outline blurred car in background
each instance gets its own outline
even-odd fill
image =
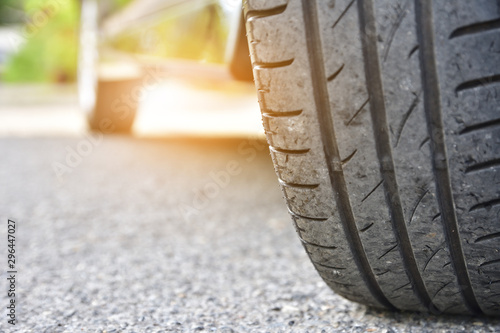
[[[78,71],[78,85],[80,106],[87,116],[89,127],[93,130],[105,132],[130,132],[134,121],[141,89],[152,76],[172,75],[197,77],[221,75],[221,71],[228,71],[234,79],[248,81],[253,79],[240,1],[228,0],[217,1],[213,0],[150,0],[116,1],[80,0],[80,17]]]

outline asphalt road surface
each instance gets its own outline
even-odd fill
[[[389,313],[365,308],[333,294],[322,282],[313,269],[292,229],[275,177],[267,150],[263,148],[263,142],[243,139],[137,139],[121,136],[88,139],[84,137],[22,138],[7,137],[0,139],[1,164],[0,209],[3,220],[1,234],[2,254],[6,257],[7,218],[16,221],[17,321],[15,328],[7,323],[7,298],[3,296],[1,331],[37,332],[197,332],[413,332],[441,331],[445,332],[500,331],[500,324],[497,320],[461,317],[439,317],[406,313]],[[71,152],[84,152],[88,147],[89,153],[79,159]],[[3,290],[7,289],[5,272],[2,276]],[[53,169],[58,164],[67,165],[68,169]],[[7,264],[1,259],[3,273]]]
[[[387,312],[371,309],[345,300],[329,290],[313,269],[295,234],[280,193],[267,149],[262,141],[242,138],[225,139],[189,138],[146,138],[60,133],[56,135],[20,133],[11,130],[0,135],[0,248],[1,332],[355,332],[500,332],[500,321],[492,319]],[[9,324],[7,291],[10,287],[7,260],[7,219],[15,221],[15,261],[16,326]],[[2,108],[0,118],[7,112]]]

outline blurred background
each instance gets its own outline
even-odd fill
[[[99,124],[104,119],[110,119],[114,124],[115,131],[128,132],[136,136],[263,136],[255,89],[252,82],[247,46],[242,48],[240,38],[245,35],[240,23],[241,2],[232,0],[167,0],[1,0],[0,5],[0,130],[1,135],[30,134],[82,133],[90,128],[102,131]]]

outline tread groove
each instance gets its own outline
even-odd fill
[[[324,268],[332,269],[337,270],[344,270],[347,268],[343,267],[337,267],[323,264],[316,261],[312,261],[314,264]]]
[[[444,284],[436,291],[433,297],[433,299],[437,296],[439,292],[440,292],[447,286],[451,283],[453,282],[450,282],[452,281],[448,282]]]
[[[276,147],[270,145],[269,148],[272,152],[287,154],[292,155],[301,155],[306,154],[310,152],[310,150],[309,148],[305,149],[287,149]]]
[[[500,119],[495,119],[493,120],[476,124],[468,126],[463,129],[459,132],[460,135],[467,134],[476,131],[482,130],[491,127],[500,126]]]
[[[476,243],[481,242],[493,239],[498,238],[500,237],[500,232],[496,232],[496,233],[489,234],[484,236],[479,237],[473,242]]]
[[[408,59],[410,59],[415,52],[418,51],[419,47],[419,45],[417,45],[413,47],[410,51],[408,55]]]
[[[381,276],[391,271],[389,270],[387,270],[380,273],[377,273],[376,276]]]
[[[315,221],[322,221],[320,222],[326,221],[329,219],[325,217],[311,217],[302,215],[292,211],[291,209],[288,209],[289,213],[293,216],[297,218],[298,218]]]
[[[352,6],[354,4],[355,0],[352,0],[346,7],[342,12],[341,14],[334,23],[331,27],[333,30],[341,20]]]
[[[348,121],[346,124],[346,126],[349,126],[354,119],[355,119],[368,103],[370,99],[369,96],[361,106]]]
[[[378,258],[379,260],[383,258],[386,255],[398,247],[399,244],[397,242],[396,244],[387,250],[379,257]]]
[[[461,287],[460,291],[468,308],[474,313],[480,314],[482,312],[474,293],[465,260],[460,238],[457,219],[455,212],[446,155],[446,148],[443,141],[444,133],[441,116],[441,108],[438,78],[434,48],[432,4],[430,0],[415,0],[415,8],[417,39],[420,46],[420,62],[424,101],[424,112],[426,116],[428,130],[430,138],[432,163],[438,202],[451,257],[456,274],[458,283]]]
[[[299,236],[299,238],[303,237],[301,236],[301,232],[305,232],[307,231],[303,228],[299,227],[295,219],[293,218],[292,218],[295,227]]]
[[[426,261],[424,265],[423,270],[424,272],[426,269],[426,268],[432,259],[439,251],[443,250],[443,247],[441,246],[436,250],[431,254],[431,255]]]
[[[441,213],[437,213],[437,214],[433,216],[432,221],[436,220],[437,218],[441,216]]]
[[[350,155],[341,161],[342,165],[345,165],[347,163],[354,157],[358,150],[356,148]]]
[[[310,242],[305,240],[301,237],[300,236],[300,241],[304,244],[311,246],[317,247],[320,248],[333,250],[338,248],[334,246],[325,246],[318,244]]]
[[[491,260],[486,262],[481,263],[479,266],[480,267],[488,266],[498,264],[500,263],[500,259],[493,259],[495,260]]]
[[[396,22],[391,28],[386,46],[384,50],[383,59],[384,63],[386,61],[394,38],[396,33],[405,17],[407,14],[407,9],[409,2],[408,0],[405,3],[403,8],[400,8],[401,12],[398,15]]]
[[[301,0],[306,36],[306,42],[314,95],[320,131],[320,136],[322,141],[331,184],[339,212],[343,228],[352,253],[361,275],[373,297],[382,305],[393,310],[394,307],[383,293],[370,265],[357,230],[343,173],[334,129],[325,71],[323,64],[323,50],[320,35],[320,29],[317,14],[317,5],[316,0],[309,1]]]
[[[413,209],[412,209],[408,224],[411,224],[413,217],[419,205],[423,199],[429,192],[428,188],[426,191],[424,191],[417,201],[417,202]]]
[[[430,141],[430,137],[426,137],[420,144],[419,146],[419,150],[427,143]]]
[[[500,82],[500,74],[494,74],[496,75],[492,75],[479,78],[467,81],[464,82],[460,84],[455,88],[455,92],[458,93],[467,90],[496,83]]]
[[[327,82],[328,80],[329,82],[334,80],[342,71],[344,67],[344,65],[343,63],[340,67],[340,68],[327,78]]]
[[[495,199],[485,202],[479,203],[473,206],[469,209],[469,212],[478,211],[476,210],[485,209],[491,209],[491,207],[495,206],[500,205],[500,198],[496,199]]]
[[[472,24],[460,27],[456,29],[450,34],[449,39],[451,39],[467,35],[480,33],[489,31],[491,30],[500,28],[500,18],[496,19]]]
[[[370,196],[370,195],[374,193],[383,182],[384,180],[382,179],[366,196],[360,201],[363,202]]]
[[[393,290],[392,291],[394,292],[404,288],[410,285],[412,283],[410,282],[407,283]]]
[[[284,67],[289,66],[294,62],[294,58],[286,60],[277,62],[255,62],[253,66],[253,68],[257,70],[262,69],[271,69]]]
[[[400,251],[407,274],[414,291],[421,302],[430,310],[436,308],[430,297],[418,268],[407,229],[397,183],[388,128],[386,111],[377,43],[373,4],[371,0],[360,0],[358,3],[361,35],[366,37],[361,39],[364,59],[368,93],[371,98],[370,109],[377,153],[380,163],[380,169],[384,183],[387,204],[389,209],[393,230],[400,245]]]
[[[265,117],[273,118],[286,117],[290,117],[299,116],[301,113],[302,115],[303,110],[285,111],[276,111],[266,110],[262,112],[262,115]]]
[[[267,17],[281,14],[285,11],[288,5],[288,3],[286,4],[280,5],[272,8],[259,10],[251,10],[247,12],[246,16],[246,20],[248,21],[253,20],[259,18]]]
[[[371,228],[374,224],[375,223],[371,223],[359,230],[360,232],[364,232]]]
[[[491,160],[475,164],[470,166],[465,169],[465,174],[476,172],[499,166],[500,166],[500,159],[493,159],[495,160]]]
[[[285,187],[295,188],[306,189],[316,189],[321,184],[301,184],[297,183],[287,182],[282,179],[279,179],[280,184]]]
[[[399,143],[403,130],[409,118],[412,113],[416,108],[419,102],[420,98],[420,93],[416,95],[415,96],[415,97],[406,113],[404,115],[400,125],[398,129],[396,137],[396,141],[394,147],[397,147]]]

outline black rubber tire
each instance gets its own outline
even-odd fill
[[[89,128],[93,131],[97,131],[107,133],[130,133],[137,113],[139,98],[141,91],[142,77],[132,77],[134,78],[115,80],[98,80],[96,96],[96,103],[88,118]]]
[[[238,28],[234,52],[229,64],[229,69],[231,74],[234,79],[242,81],[253,81],[253,74],[246,34],[245,21],[241,18]]]
[[[493,0],[414,0],[345,0],[329,1],[307,0],[249,0],[244,3],[251,56],[264,123],[276,172],[301,241],[320,275],[333,290],[349,299],[374,307],[447,313],[500,315],[500,301],[500,2]]]

